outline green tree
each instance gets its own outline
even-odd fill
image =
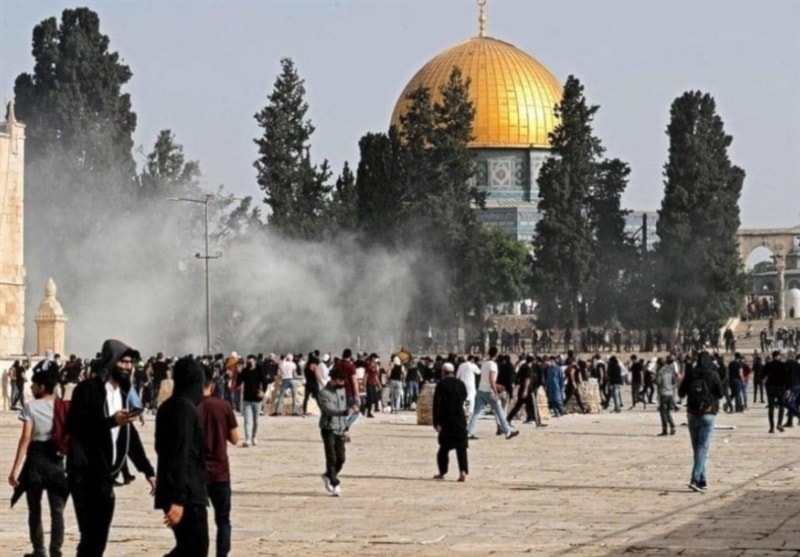
[[[589,221],[594,234],[596,261],[595,272],[586,294],[589,310],[589,322],[596,324],[613,322],[618,316],[618,309],[624,301],[622,295],[622,280],[626,269],[635,263],[632,245],[625,239],[625,216],[628,212],[621,209],[621,196],[626,188],[630,169],[628,164],[618,159],[601,161],[597,166],[597,178],[589,198]]]
[[[542,166],[539,177],[539,206],[542,216],[537,224],[534,242],[534,282],[542,319],[549,324],[555,322],[577,328],[579,312],[578,294],[586,299],[596,268],[595,244],[590,220],[591,194],[595,191],[598,177],[597,160],[604,152],[600,140],[593,135],[592,121],[599,107],[588,105],[584,93],[584,87],[576,77],[568,76],[562,100],[555,108],[559,123],[550,135],[552,155]]]
[[[665,165],[665,191],[657,223],[659,279],[658,286],[659,297],[663,302],[663,314],[674,331],[685,325],[719,326],[725,318],[738,314],[745,292],[745,280],[738,254],[736,234],[740,224],[738,204],[745,174],[741,168],[732,165],[727,152],[733,138],[725,133],[723,121],[716,112],[715,100],[708,94],[697,91],[684,93],[673,102],[667,131],[670,141],[668,161]]]
[[[18,118],[26,124],[28,164],[35,168],[45,156],[59,165],[60,171],[74,173],[74,180],[47,184],[29,183],[29,191],[35,201],[40,190],[68,186],[74,190],[88,189],[95,196],[112,187],[123,188],[134,185],[135,165],[132,155],[133,135],[137,119],[131,108],[130,95],[121,93],[121,88],[130,80],[132,73],[128,66],[120,63],[117,52],[109,52],[109,38],[101,33],[98,14],[87,8],[64,9],[60,25],[54,17],[43,20],[33,31],[34,70],[32,74],[24,73],[16,77],[15,94]]]
[[[169,195],[180,196],[199,195],[200,191],[199,185],[200,171],[199,163],[195,161],[186,161],[183,146],[177,143],[171,130],[161,130],[158,135],[153,149],[147,156],[146,162],[140,176],[140,190],[143,196],[149,197]]]
[[[34,27],[32,34],[33,69],[16,77],[14,93],[17,119],[26,124],[25,196],[26,210],[26,262],[29,285],[40,285],[54,273],[62,298],[80,306],[82,293],[93,280],[84,261],[90,253],[94,269],[111,267],[116,250],[94,249],[94,238],[108,237],[110,231],[120,232],[119,225],[111,222],[129,212],[137,191],[136,169],[132,153],[133,135],[137,122],[129,94],[121,92],[132,76],[130,68],[121,62],[118,54],[109,50],[110,38],[101,32],[98,14],[86,8],[64,9],[60,21],[54,17],[47,18]]]
[[[529,290],[531,267],[531,257],[527,245],[501,230],[483,225],[479,225],[479,260],[475,266],[480,272],[479,281],[475,286],[475,292],[481,293],[481,298],[472,305],[476,308],[483,308],[487,304],[518,300],[525,297],[529,294]]]
[[[335,182],[332,194],[331,205],[331,211],[332,225],[335,231],[346,231],[351,232],[357,230],[358,226],[358,199],[356,187],[356,179],[347,162],[345,162],[341,173]]]
[[[259,148],[259,157],[254,164],[258,172],[258,183],[271,210],[268,220],[272,227],[289,238],[318,239],[323,234],[326,215],[328,195],[331,189],[326,183],[330,176],[327,160],[318,166],[312,164],[310,158],[310,139],[315,128],[306,117],[308,106],[305,100],[304,82],[299,76],[291,59],[285,57],[281,62],[282,72],[276,79],[272,93],[268,96],[269,104],[254,116],[263,131],[262,137],[254,139]]]
[[[420,270],[420,294],[425,303],[420,305],[447,319],[456,314],[463,316],[474,310],[479,316],[483,307],[476,307],[475,289],[465,277],[476,276],[478,261],[466,255],[484,240],[472,204],[481,203],[483,198],[470,185],[474,170],[474,159],[467,145],[472,139],[474,108],[469,98],[469,81],[464,79],[459,68],[454,67],[440,91],[439,100],[433,102],[430,91],[421,87],[409,95],[409,109],[401,119],[402,157],[402,191],[406,193],[405,202],[401,204],[405,243],[418,246],[424,254],[423,261],[436,261],[437,273],[433,274]]]
[[[408,192],[404,190],[401,156],[402,145],[398,130],[393,125],[387,134],[379,133],[368,133],[359,140],[360,155],[355,184],[358,229],[364,233],[364,240],[369,243],[392,247],[399,241],[399,233],[405,212],[403,208]]]

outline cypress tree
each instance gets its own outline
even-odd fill
[[[665,166],[665,190],[657,225],[659,244],[657,253],[659,269],[658,293],[663,303],[665,316],[675,332],[683,325],[696,325],[702,328],[720,326],[724,319],[737,313],[744,297],[744,277],[738,254],[736,234],[740,224],[738,203],[745,175],[744,171],[731,163],[727,151],[733,138],[725,133],[723,121],[717,113],[714,99],[709,94],[696,91],[684,93],[673,102],[667,133],[670,139],[668,160]]]
[[[259,158],[253,163],[258,173],[257,181],[264,194],[264,202],[270,206],[269,224],[276,230],[290,238],[318,239],[323,233],[328,194],[332,188],[325,184],[330,176],[327,160],[320,166],[312,165],[310,158],[310,139],[315,128],[306,117],[308,106],[305,100],[305,87],[291,59],[285,57],[281,62],[281,71],[268,98],[269,102],[255,117],[264,134],[253,141],[259,146]]]
[[[590,217],[591,197],[597,182],[597,158],[605,152],[599,139],[593,135],[592,121],[599,107],[588,105],[584,95],[584,87],[576,77],[570,75],[565,85],[562,101],[555,108],[559,123],[550,135],[552,156],[545,161],[539,175],[539,209],[543,216],[537,224],[534,242],[534,282],[543,320],[549,323],[555,322],[577,328],[579,311],[578,294],[586,299],[597,261]]]

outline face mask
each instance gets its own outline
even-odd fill
[[[118,384],[123,391],[129,391],[131,384],[130,374],[126,371],[119,368],[115,366],[111,372],[111,376]]]

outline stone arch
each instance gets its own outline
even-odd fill
[[[759,247],[767,247],[774,255],[777,277],[777,284],[775,289],[780,320],[785,318],[785,309],[784,296],[786,291],[784,274],[786,267],[786,255],[795,250],[800,249],[800,225],[791,228],[777,229],[740,229],[737,233],[740,258],[743,264],[754,250]]]
[[[796,240],[800,235],[800,225],[792,228],[778,229],[740,229],[737,233],[737,237],[739,245],[739,252],[741,260],[745,261],[754,250],[759,247],[765,247],[774,253],[777,258],[782,258],[796,246]]]

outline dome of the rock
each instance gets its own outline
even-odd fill
[[[400,118],[407,106],[406,96],[421,86],[429,88],[434,100],[439,100],[441,86],[445,84],[454,66],[461,69],[464,78],[470,80],[469,93],[475,109],[471,147],[482,148],[500,147],[523,148],[550,148],[548,135],[556,125],[554,106],[561,100],[562,88],[557,79],[539,62],[513,45],[490,37],[478,36],[451,47],[434,57],[417,72],[402,92],[392,114],[392,123],[400,127]]]

